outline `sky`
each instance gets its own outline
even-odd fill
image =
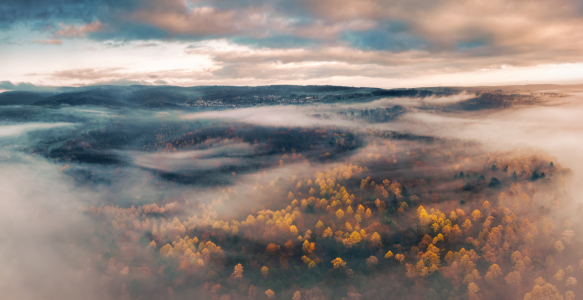
[[[294,1],[260,0],[0,0],[0,90],[22,90],[56,86],[78,86],[102,84],[126,85],[137,84],[190,86],[201,85],[331,84],[337,85],[383,87],[458,86],[549,83],[570,84],[583,84],[583,8],[583,2],[576,0],[301,0]]]

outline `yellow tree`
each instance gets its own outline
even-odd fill
[[[361,240],[361,235],[356,231],[354,231],[350,236],[350,241],[354,244],[356,244],[360,242]]]
[[[372,245],[377,246],[381,245],[381,239],[380,235],[376,232],[374,232],[371,237],[371,241],[370,239]]]
[[[473,211],[471,215],[474,221],[475,221],[481,217],[481,213],[480,211],[476,209],[476,210]]]
[[[558,281],[562,281],[565,274],[564,270],[560,269],[561,270],[558,270],[556,274],[553,277],[554,279]]]
[[[324,232],[322,235],[323,238],[331,237],[333,236],[333,232],[331,228],[329,226]]]
[[[457,224],[452,227],[452,228],[449,235],[449,239],[452,241],[456,241],[462,234],[462,232],[458,225]]]
[[[165,257],[167,257],[172,256],[174,252],[173,249],[172,245],[168,244],[167,244],[160,249],[160,254]]]
[[[561,241],[557,241],[554,245],[554,247],[559,253],[563,253],[562,252],[564,249],[565,248],[562,242]]]
[[[470,220],[468,219],[466,219],[462,225],[463,228],[465,233],[468,234],[470,231],[472,227],[472,224]]]
[[[546,283],[542,285],[535,285],[531,291],[524,296],[524,300],[563,300],[564,298],[554,285]]]
[[[265,266],[264,265],[261,269],[261,274],[262,272],[263,277],[267,277],[269,273],[269,269]]]
[[[479,289],[478,285],[473,282],[472,282],[468,284],[468,292],[471,298],[475,297],[475,296],[480,289]]]
[[[324,227],[324,225],[321,220],[319,220],[316,225],[315,228],[317,232],[321,232],[321,231]]]
[[[481,277],[478,271],[479,270],[473,269],[471,273],[467,274],[464,278],[463,283],[467,283],[474,282],[480,279],[481,279]]]
[[[442,234],[440,233],[433,239],[432,244],[436,244],[440,241],[444,241],[444,238]]]
[[[427,213],[423,206],[419,206],[417,212],[419,219],[421,227],[422,226],[428,225],[431,221],[431,219]]]
[[[243,268],[242,264],[238,264],[234,267],[234,271],[231,275],[232,278],[238,279],[243,278]]]
[[[351,206],[348,206],[346,210],[346,214],[351,215],[353,214],[353,210]]]
[[[500,268],[497,264],[494,264],[490,266],[485,276],[485,278],[489,283],[494,284],[498,277],[499,278],[502,274],[502,272]]]
[[[338,257],[339,258],[337,258],[330,262],[333,264],[333,265],[335,269],[342,267],[345,267],[346,265],[346,264],[342,259]]]
[[[365,214],[365,218],[370,218],[372,216],[372,212],[371,212],[370,208],[367,208]]]
[[[301,300],[301,295],[300,291],[296,291],[293,296],[292,300]]]
[[[399,261],[401,263],[404,261],[405,257],[403,254],[397,254],[393,257],[395,257],[395,260]]]
[[[366,262],[368,266],[372,268],[373,267],[377,265],[378,264],[378,260],[377,257],[373,256],[370,256],[370,257],[366,259]]]
[[[307,240],[305,240],[302,246],[302,249],[304,253],[308,254],[312,253],[315,248],[315,243],[311,243]]]
[[[349,231],[353,231],[353,229],[350,223],[348,222],[346,222],[345,225],[346,230]]]
[[[521,284],[522,278],[520,272],[514,271],[509,273],[508,273],[505,279],[508,285],[514,286],[518,286]]]
[[[360,203],[357,208],[357,214],[360,215],[364,215],[365,211],[365,209]]]
[[[266,253],[267,253],[271,255],[276,255],[279,250],[280,250],[280,246],[274,243],[270,243],[266,248]]]

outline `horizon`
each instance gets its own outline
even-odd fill
[[[45,92],[64,93],[86,88],[115,87],[175,87],[184,88],[207,87],[263,87],[292,86],[307,87],[311,86],[326,87],[346,87],[358,89],[369,88],[385,90],[417,89],[454,88],[462,89],[465,88],[516,88],[533,89],[546,87],[550,88],[554,87],[561,88],[572,88],[583,87],[583,83],[563,84],[556,83],[524,84],[492,85],[458,86],[453,85],[433,86],[421,86],[405,87],[385,88],[373,86],[354,86],[342,85],[320,84],[307,84],[303,85],[299,84],[277,84],[255,85],[159,85],[153,84],[111,85],[113,84],[95,85],[65,86],[38,86],[27,83],[16,84],[6,81],[0,81],[0,87],[4,87],[5,89],[0,88],[0,93],[9,92]]]

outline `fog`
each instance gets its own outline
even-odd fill
[[[278,126],[305,127],[334,125],[340,125],[348,122],[344,121],[319,119],[310,116],[319,111],[312,106],[271,106],[269,107],[258,107],[206,112],[182,115],[181,118],[187,120],[213,119],[226,120],[265,126]],[[324,105],[320,110],[327,112],[331,106]]]
[[[4,299],[104,299],[104,294],[98,289],[99,275],[94,272],[92,264],[98,257],[84,243],[94,224],[79,212],[78,208],[86,204],[95,195],[75,188],[67,177],[59,172],[60,167],[39,157],[34,158],[12,153],[12,162],[2,162],[0,173],[0,206],[0,224],[2,228],[0,235],[0,288]]]
[[[446,105],[472,100],[479,94],[464,92],[452,96],[417,98],[387,98],[364,102],[345,102],[224,109],[193,113],[176,110],[117,110],[86,106],[42,110],[47,122],[6,121],[0,128],[0,205],[5,208],[0,211],[0,288],[9,299],[171,299],[213,298],[240,299],[238,295],[251,295],[253,285],[261,288],[258,299],[271,287],[285,300],[297,290],[316,299],[361,295],[363,300],[380,298],[373,291],[399,292],[406,268],[400,262],[382,261],[377,272],[367,259],[374,256],[382,259],[388,249],[405,253],[409,263],[415,263],[415,251],[423,251],[421,237],[434,229],[420,230],[416,222],[419,206],[448,212],[460,208],[466,211],[491,209],[482,205],[485,199],[498,199],[500,184],[516,193],[511,207],[517,214],[534,215],[542,211],[557,224],[558,234],[571,231],[561,218],[573,218],[574,210],[559,211],[552,198],[565,196],[558,191],[566,167],[573,171],[570,196],[582,204],[580,183],[583,178],[583,94],[544,99],[534,104],[475,111],[428,109],[425,104]],[[352,204],[337,204],[342,198],[374,210],[372,219],[354,221],[349,217],[337,217],[337,205],[352,211]],[[189,237],[205,243],[191,246],[196,253],[179,263],[180,252],[166,255],[168,247],[175,249]],[[386,121],[371,120],[365,110],[384,110],[397,106],[405,107],[404,111]],[[342,232],[351,233],[353,227],[368,231],[367,245],[356,250]],[[523,185],[522,200],[536,187],[538,194],[530,199],[537,205],[519,210],[517,180]],[[342,281],[330,261],[338,255],[349,263]],[[481,285],[488,297],[514,297],[511,289],[494,289]],[[245,281],[237,282],[230,275],[237,262],[245,263]],[[427,286],[394,296],[398,298],[423,299]],[[335,239],[325,237],[314,227],[319,220],[335,230]],[[260,270],[265,264],[281,282],[296,282],[290,285],[264,279]],[[356,271],[363,286],[376,286],[370,293],[351,285],[356,280],[346,274]],[[215,257],[202,254],[211,241],[223,251]],[[569,247],[562,258],[566,264],[575,264],[579,258]],[[370,237],[371,230],[382,236],[382,248],[377,249]],[[282,230],[295,213],[295,234]],[[550,153],[558,175],[543,155],[534,159],[533,153]],[[317,256],[304,248],[305,242],[317,244]],[[334,290],[327,297],[319,288],[330,283]],[[498,214],[509,214],[506,208],[490,212],[499,223]],[[317,261],[317,267],[306,267],[304,257]],[[270,220],[253,226],[260,214]],[[484,247],[465,240],[462,247]],[[224,286],[220,293],[206,283]],[[541,252],[548,253],[547,245],[538,243]],[[393,280],[395,285],[382,285],[382,280]],[[539,173],[546,173],[547,179],[537,181]],[[564,240],[567,247],[579,241]],[[529,281],[521,292],[531,290]],[[516,166],[515,160],[530,166]]]
[[[492,151],[509,150],[519,148],[531,148],[544,151],[556,157],[558,162],[574,171],[574,179],[571,186],[574,190],[572,194],[579,202],[583,202],[583,188],[580,183],[583,182],[583,118],[583,94],[572,93],[570,97],[550,100],[539,105],[519,107],[507,110],[442,115],[419,112],[413,112],[405,114],[398,124],[398,129],[418,134],[437,136],[445,138],[453,138],[477,140],[487,149]],[[389,125],[388,128],[395,129],[395,125]]]
[[[178,169],[183,170],[187,169],[194,170],[205,170],[227,166],[245,164],[239,160],[244,160],[246,156],[250,156],[261,153],[256,153],[258,149],[259,145],[252,145],[248,143],[235,143],[232,144],[228,143],[221,143],[227,145],[216,145],[208,149],[189,151],[183,151],[172,153],[159,153],[145,154],[136,151],[122,152],[117,152],[123,156],[127,156],[132,163],[138,166],[142,167],[166,172]]]
[[[557,158],[556,160],[574,171],[573,196],[583,203],[583,188],[578,183],[583,181],[583,103],[583,93],[569,93],[570,97],[546,99],[535,105],[525,105],[502,110],[484,110],[472,112],[460,112],[448,113],[430,112],[416,109],[424,103],[447,104],[462,102],[477,96],[465,91],[457,95],[440,97],[434,96],[423,98],[386,98],[366,103],[310,106],[298,107],[292,106],[251,108],[183,115],[185,120],[206,119],[219,119],[268,126],[296,126],[300,127],[323,126],[337,126],[360,130],[377,129],[397,131],[436,137],[478,141],[489,151],[505,151],[517,149],[533,149],[543,151]],[[368,109],[390,107],[395,105],[410,107],[410,109],[395,122],[371,124],[357,120],[348,120],[335,117],[325,119],[313,117],[314,113],[334,113],[344,108],[359,109]],[[559,89],[546,92],[561,92]]]
[[[16,137],[28,132],[39,130],[57,128],[71,126],[75,124],[67,123],[60,123],[31,123],[20,125],[10,125],[0,126],[0,138],[5,137],[16,136]]]
[[[386,98],[370,102],[361,106],[365,107],[369,107],[373,108],[378,107],[384,107],[390,105],[397,105],[417,107],[423,104],[451,104],[468,100],[476,97],[478,95],[466,91],[462,91],[461,93],[449,96],[437,96],[435,95],[421,98],[417,97],[408,97]]]

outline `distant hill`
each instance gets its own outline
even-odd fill
[[[437,105],[424,107],[432,109],[459,110],[471,110],[503,108],[518,104],[530,104],[536,102],[536,96],[527,93],[517,94],[512,93],[516,88],[528,89],[528,86],[520,86],[507,87],[503,90],[496,87],[474,87],[470,88],[436,87],[405,89],[389,89],[334,86],[309,86],[287,85],[253,86],[200,86],[188,87],[166,86],[94,86],[69,89],[65,92],[56,93],[10,92],[0,93],[0,105],[31,105],[40,107],[79,106],[95,106],[117,108],[170,109],[186,109],[190,107],[240,107],[287,104],[297,105],[313,103],[356,103],[367,102],[383,98],[400,97],[414,98],[437,97],[455,95],[465,90],[478,94],[475,98],[447,105]],[[550,88],[554,86],[546,85],[544,86],[533,86],[529,88]]]
[[[27,92],[13,91],[8,92],[0,93],[0,106],[11,105],[26,105],[34,103],[41,100],[49,95],[43,93]]]

